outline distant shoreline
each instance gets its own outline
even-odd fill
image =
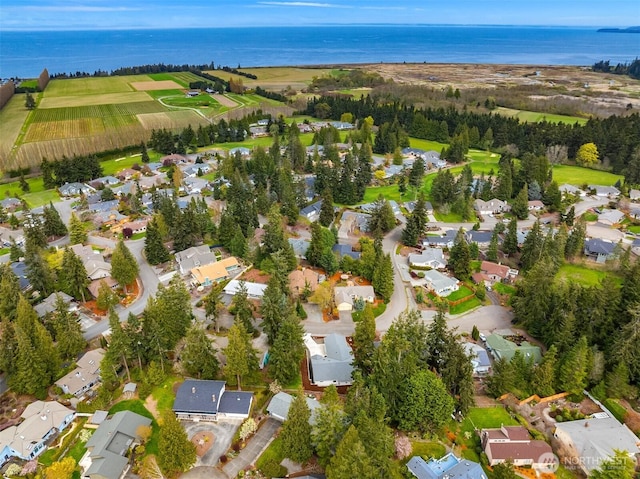
[[[633,27],[623,28],[601,28],[597,30],[597,32],[602,33],[640,33],[640,26],[631,26]]]

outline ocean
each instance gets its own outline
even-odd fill
[[[217,65],[234,67],[311,65],[385,62],[474,63],[550,65],[591,65],[597,61],[629,62],[640,55],[640,34],[602,33],[595,28],[498,26],[384,25],[361,25],[357,26],[279,27],[148,30],[36,31],[0,31],[0,78],[13,77],[26,78],[35,77],[46,67],[50,73],[108,71],[119,67],[158,63],[173,64],[201,64],[213,61]]]

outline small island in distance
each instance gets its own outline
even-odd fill
[[[597,32],[616,33],[640,33],[640,26],[630,26],[632,27],[624,28],[602,28],[597,30]]]

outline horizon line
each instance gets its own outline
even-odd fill
[[[171,26],[119,27],[109,26],[90,28],[82,27],[74,28],[42,27],[35,28],[5,27],[0,28],[5,32],[50,32],[95,31],[124,31],[159,30],[215,30],[238,29],[252,29],[256,28],[269,29],[283,28],[298,29],[313,27],[434,27],[482,27],[523,28],[571,28],[592,29],[609,28],[624,29],[637,27],[633,25],[627,26],[595,25],[555,25],[533,24],[486,24],[426,23],[321,23],[296,26],[286,25],[271,25],[267,26],[259,25],[235,26],[189,26],[175,27]]]

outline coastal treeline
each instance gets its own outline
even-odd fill
[[[574,158],[582,145],[593,142],[596,146],[603,164],[619,174],[625,173],[630,160],[640,145],[640,116],[636,113],[624,117],[614,116],[603,119],[592,118],[584,125],[543,122],[527,123],[501,115],[481,114],[468,111],[458,111],[453,108],[420,108],[400,102],[377,101],[370,96],[357,99],[328,96],[310,98],[301,113],[314,116],[321,111],[325,118],[339,120],[343,114],[350,113],[356,118],[373,117],[375,125],[379,125],[379,132],[389,132],[392,136],[400,128],[412,137],[450,143],[466,129],[468,138],[462,138],[468,147],[499,148],[510,146],[515,154],[533,153],[537,155],[546,154],[548,148],[556,146],[565,147],[569,158]],[[374,153],[393,153],[393,148],[404,144],[383,139],[374,143]],[[446,158],[454,161],[457,156]]]
[[[592,70],[596,72],[609,73],[620,75],[627,75],[635,79],[640,79],[640,59],[636,58],[630,63],[619,63],[614,66],[610,64],[610,60],[597,62],[592,66]]]

